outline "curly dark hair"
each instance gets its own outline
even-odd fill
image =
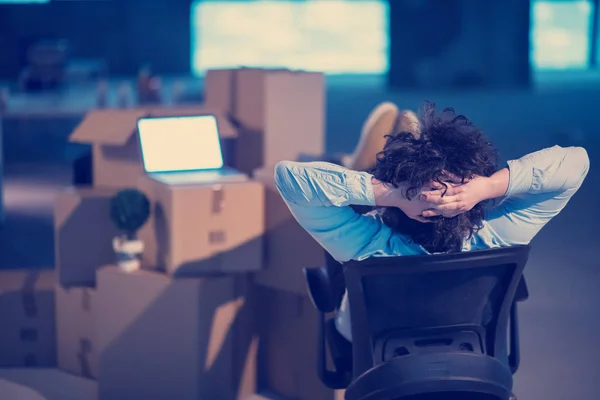
[[[437,182],[447,189],[447,184],[442,181],[442,174],[445,170],[463,179],[469,179],[475,176],[491,176],[497,169],[498,157],[497,152],[485,137],[480,129],[475,126],[464,115],[457,115],[452,108],[446,108],[441,114],[436,115],[434,103],[426,102],[419,115],[421,128],[419,136],[409,132],[395,132],[387,136],[387,140],[383,150],[378,154],[375,166],[369,171],[375,178],[396,188],[403,184],[407,187],[405,195],[409,200],[415,196],[424,185],[431,182]],[[464,241],[469,238],[480,228],[485,217],[485,203],[480,203],[469,211],[452,218],[436,217],[432,223],[423,223],[407,217],[400,209],[392,207],[379,209],[384,223],[397,232],[405,235],[431,253],[444,252],[460,252]]]

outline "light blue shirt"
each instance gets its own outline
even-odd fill
[[[339,262],[364,259],[379,256],[396,256],[429,254],[423,247],[412,242],[408,237],[392,231],[376,213],[361,215],[354,212],[350,205],[376,205],[370,174],[348,170],[337,165],[321,162],[304,163],[285,161],[277,164],[275,168],[275,183],[282,197],[298,222],[313,238]],[[586,150],[580,147],[565,148],[554,146],[508,162],[510,176],[508,189],[501,202],[489,211],[481,229],[463,243],[462,251],[528,244],[546,223],[561,211],[581,185],[589,170],[589,160]],[[351,341],[349,306],[345,295],[336,318],[336,326],[343,336]]]

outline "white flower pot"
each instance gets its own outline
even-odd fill
[[[140,259],[144,249],[144,243],[140,240],[129,240],[121,236],[113,238],[113,248],[116,254],[118,266],[126,272],[132,272],[140,269],[141,263]]]

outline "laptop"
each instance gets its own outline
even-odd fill
[[[203,184],[229,182],[239,182],[249,180],[246,175],[234,169],[224,166],[221,146],[217,121],[214,115],[193,116],[155,117],[142,118],[138,120],[138,132],[144,169],[150,178],[171,185]]]

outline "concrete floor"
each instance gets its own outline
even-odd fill
[[[81,378],[53,369],[0,369],[0,399],[7,400],[95,400],[97,397],[97,385],[95,381]]]
[[[586,113],[584,124],[583,136],[558,136],[553,132],[543,132],[526,119],[541,119],[544,115],[540,110],[547,109],[549,121],[557,118],[553,110],[555,100],[544,100],[544,104],[537,103],[535,115],[509,116],[508,120],[502,116],[493,116],[477,105],[474,95],[467,94],[458,101],[468,110],[472,108],[478,120],[485,126],[498,121],[497,125],[491,127],[493,141],[506,157],[515,157],[520,154],[556,143],[585,145],[590,155],[592,166],[586,182],[561,214],[556,218],[534,239],[532,253],[526,269],[531,298],[521,306],[521,331],[522,365],[516,379],[515,393],[523,400],[589,400],[600,399],[600,314],[597,310],[600,300],[600,261],[594,251],[600,247],[600,236],[597,225],[600,220],[598,201],[600,174],[596,171],[595,160],[600,151],[598,135],[597,120]],[[53,267],[52,199],[57,189],[68,184],[70,179],[69,164],[63,160],[49,160],[42,162],[30,162],[6,166],[5,197],[7,212],[6,224],[0,229],[0,268],[28,267],[33,268]],[[328,149],[335,152],[349,150],[357,137],[361,121],[375,101],[390,98],[376,89],[363,89],[349,92],[331,90],[328,94]],[[395,94],[392,98],[401,98],[397,103],[417,104],[415,99],[428,98],[423,95],[402,96]],[[353,114],[343,105],[354,100],[353,109],[360,110]],[[525,139],[520,132],[532,127],[532,134]],[[507,133],[504,129],[525,120],[523,124]],[[350,115],[355,119],[341,121],[341,116]],[[458,96],[444,97],[450,104]],[[566,123],[557,126],[571,126]]]

